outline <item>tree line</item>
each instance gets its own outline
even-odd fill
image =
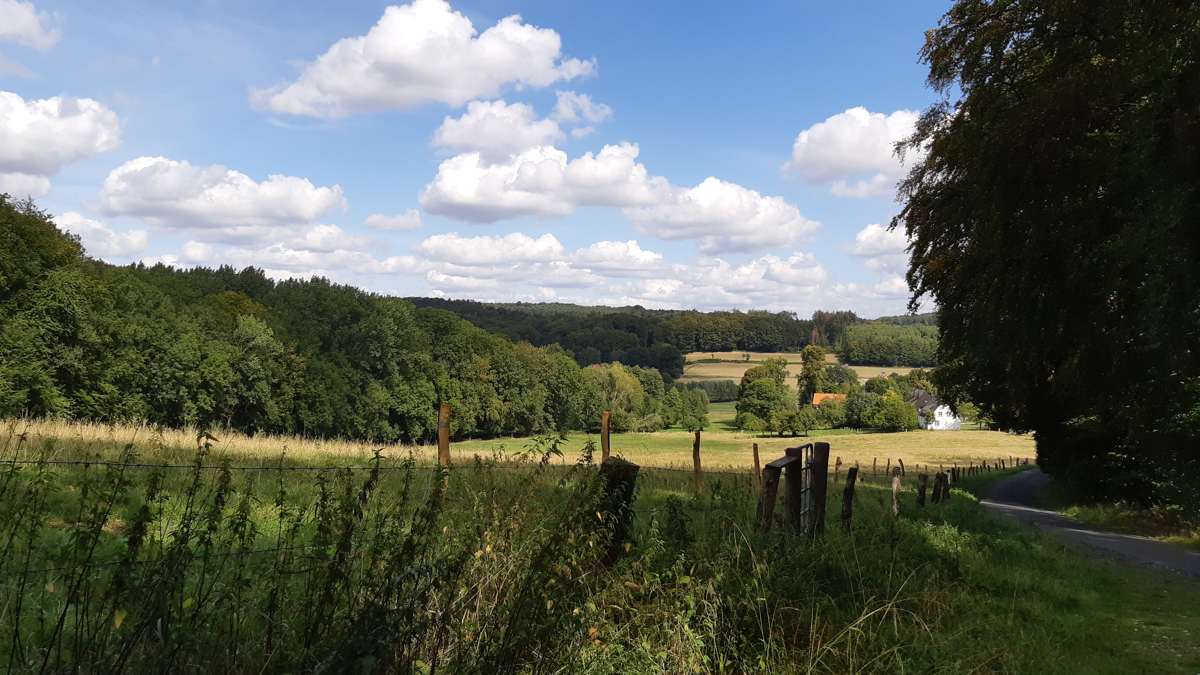
[[[938,339],[938,331],[936,326],[916,322],[899,324],[875,321],[850,325],[843,332],[839,345],[839,352],[844,362],[856,365],[921,367],[936,366]]]
[[[582,306],[562,303],[494,303],[436,298],[408,298],[416,306],[448,310],[483,328],[536,345],[558,344],[573,354],[580,365],[611,362],[655,368],[672,378],[683,375],[685,354],[695,352],[743,351],[772,353],[799,350],[810,344],[843,350],[847,332],[858,326],[873,325],[849,311],[816,311],[810,319],[803,319],[790,312],[649,310],[639,306],[614,308]],[[887,348],[875,354],[877,360],[894,356],[907,362],[886,362],[878,365],[933,366],[933,352],[924,348],[931,334],[936,344],[936,329],[928,328],[929,315],[917,315],[907,322],[906,317],[888,317]],[[908,348],[919,343],[924,351]]]
[[[940,332],[938,383],[950,400],[975,402],[982,414],[1004,429],[1036,432],[1039,465],[1091,498],[1112,498],[1168,506],[1176,514],[1200,514],[1200,289],[1200,58],[1200,4],[1192,2],[1050,2],[1021,0],[993,3],[958,0],[927,38],[921,56],[929,67],[929,83],[939,95],[900,150],[921,156],[899,188],[903,207],[892,224],[905,229],[912,246],[908,280],[917,297],[936,302]]]
[[[918,409],[912,401],[918,391],[932,392],[933,386],[926,371],[916,369],[907,375],[892,374],[887,377],[875,377],[862,384],[853,370],[842,365],[825,361],[825,349],[811,344],[803,350],[801,372],[796,378],[795,391],[788,387],[787,360],[780,358],[771,358],[745,372],[738,386],[735,425],[742,430],[796,435],[823,428],[848,428],[887,431],[905,431],[919,428]],[[813,405],[816,393],[833,393],[842,395]]]
[[[671,423],[700,428],[707,405],[703,392],[669,386],[656,368],[610,364],[583,368],[559,345],[536,346],[489,332],[452,313],[362,291],[322,279],[273,281],[256,268],[176,269],[162,265],[113,266],[88,258],[76,237],[64,233],[31,201],[15,203],[0,195],[0,416],[45,416],[110,422],[141,421],[169,426],[227,427],[248,433],[296,434],[387,442],[428,440],[435,435],[437,403],[453,405],[452,432],[458,436],[494,436],[597,427],[602,409],[612,409],[615,429],[655,430]]]

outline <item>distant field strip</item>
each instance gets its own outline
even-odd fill
[[[686,355],[687,362],[683,377],[679,379],[684,382],[691,381],[719,379],[730,379],[739,380],[746,370],[769,358],[776,357],[788,359],[789,386],[795,388],[795,378],[800,372],[802,366],[799,353],[719,352],[694,352]],[[858,375],[859,379],[864,381],[873,377],[895,373],[903,375],[908,374],[913,368],[903,367],[850,366]],[[827,361],[837,363],[837,358],[832,355],[827,355]],[[716,358],[721,362],[699,362]],[[744,360],[743,355],[748,353],[751,357],[749,361]]]

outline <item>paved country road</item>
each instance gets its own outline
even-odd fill
[[[1102,556],[1137,565],[1162,569],[1200,577],[1200,552],[1145,537],[1095,530],[1078,521],[1051,511],[1034,507],[1039,492],[1049,484],[1051,478],[1040,470],[1031,469],[998,481],[990,486],[981,503],[990,510],[1019,520],[1067,542],[1085,547]]]

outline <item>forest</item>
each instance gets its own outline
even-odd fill
[[[703,391],[674,386],[654,368],[609,363],[583,368],[559,345],[534,346],[491,333],[451,313],[369,293],[323,279],[272,281],[256,268],[176,269],[160,265],[116,267],[88,258],[75,238],[62,232],[32,202],[14,203],[0,196],[0,416],[56,417],[105,422],[143,421],[169,426],[225,427],[243,431],[394,442],[430,439],[435,432],[437,403],[449,402],[455,410],[452,432],[457,436],[527,435],[553,430],[586,429],[598,423],[601,410],[612,409],[614,430],[654,430],[670,424],[701,427],[707,402]]]
[[[847,326],[841,337],[838,350],[844,362],[855,365],[928,367],[937,364],[938,331],[936,326],[919,323],[908,323],[904,324],[875,321]]]
[[[617,361],[627,365],[652,367],[673,378],[683,374],[685,353],[739,351],[768,353],[798,351],[810,343],[842,351],[849,328],[866,325],[881,327],[878,333],[868,331],[859,335],[870,341],[870,360],[848,362],[873,365],[929,367],[935,364],[936,336],[933,314],[891,317],[869,322],[848,311],[815,311],[810,319],[802,319],[790,312],[649,310],[641,307],[588,307],[559,303],[493,303],[435,298],[407,298],[413,305],[447,310],[485,329],[536,345],[558,344],[572,353],[581,365]],[[861,340],[852,344],[858,350]]]
[[[612,410],[614,430],[652,431],[674,425],[702,429],[708,401],[737,399],[732,383],[678,386],[686,350],[707,349],[783,350],[807,345],[813,339],[838,341],[862,362],[926,366],[935,328],[863,322],[851,312],[818,312],[808,321],[787,313],[656,311],[639,308],[586,308],[563,305],[495,305],[466,301],[384,297],[322,279],[274,281],[255,268],[177,269],[162,265],[114,266],[89,258],[76,238],[63,232],[32,201],[16,202],[0,199],[0,415],[66,418],[102,422],[142,421],[169,426],[225,427],[244,432],[350,438],[384,442],[429,440],[435,432],[437,402],[449,402],[455,409],[453,432],[457,437],[490,437],[593,428],[604,409]]]

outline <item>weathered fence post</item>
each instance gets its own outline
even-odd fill
[[[783,478],[786,485],[786,500],[788,516],[796,532],[803,532],[806,525],[804,521],[804,473],[803,468],[804,446],[796,448],[787,448],[784,460],[788,462],[783,471]]]
[[[899,467],[893,471],[892,478],[892,510],[894,518],[898,518],[900,514],[900,507],[901,477]]]
[[[903,462],[902,458],[898,460],[900,470],[900,474],[901,476],[905,476],[906,475],[905,466]]]
[[[858,467],[849,467],[845,487],[843,491],[841,515],[841,523],[844,531],[850,531],[851,525],[855,484],[858,473]]]
[[[438,463],[444,467],[449,467],[451,463],[449,444],[450,440],[450,418],[451,410],[450,405],[446,403],[442,403],[439,408],[437,425],[438,441]]]
[[[611,537],[604,561],[604,565],[611,565],[619,557],[632,525],[633,510],[632,506],[636,490],[636,482],[639,466],[619,458],[608,458],[601,464],[600,474],[605,483],[605,495],[602,507],[603,517],[613,519]]]
[[[877,458],[873,457],[872,468],[872,479],[874,479],[877,475]]]
[[[917,503],[918,507],[922,507],[925,505],[926,497],[926,493],[928,486],[928,475],[924,473],[920,473],[918,476],[918,482]]]
[[[694,486],[697,493],[701,492],[703,487],[703,478],[702,474],[700,450],[701,446],[701,432],[697,429],[694,433],[693,452],[694,476]]]
[[[840,470],[842,463],[840,456],[838,456],[835,463],[834,482],[835,486],[838,482]]]
[[[830,445],[825,442],[815,442],[813,446],[812,463],[809,470],[811,503],[809,531],[811,537],[815,537],[824,531],[826,508],[827,486]]]
[[[771,527],[779,482],[782,470],[769,463],[764,467],[763,476],[763,486],[760,496],[758,514],[761,530],[766,533]]]
[[[757,443],[752,443],[753,461],[756,487],[761,493],[762,487],[762,475],[760,465],[759,449]]]
[[[610,411],[606,410],[602,412],[601,425],[601,462],[607,461],[610,456]]]
[[[885,472],[885,476],[891,476],[892,471],[891,470],[891,460],[889,456],[886,461]]]

